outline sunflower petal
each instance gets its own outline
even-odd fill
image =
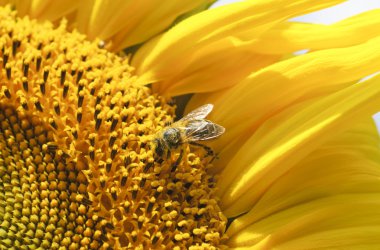
[[[298,102],[330,94],[352,85],[360,79],[379,70],[377,64],[380,59],[380,36],[362,44],[345,48],[331,49],[318,51],[299,56],[273,64],[251,75],[243,81],[230,89],[207,95],[195,95],[188,105],[188,110],[206,103],[213,103],[215,107],[210,119],[226,127],[226,134],[218,140],[219,150],[226,145],[230,145],[236,138],[241,137],[233,148],[237,149],[247,139],[247,135],[252,134],[266,120]],[[224,150],[224,157],[229,157],[235,152]]]
[[[251,225],[229,240],[229,246],[243,247],[248,246],[252,249],[307,249],[311,246],[315,249],[376,249],[375,246],[379,247],[380,241],[378,234],[380,227],[380,210],[379,193],[373,194],[356,194],[338,195],[317,200],[307,203],[295,206],[272,216],[265,218],[261,221]],[[371,245],[373,248],[366,248]]]
[[[219,182],[219,189],[222,196],[222,206],[227,216],[236,216],[249,210],[258,200],[268,187],[316,148],[327,140],[331,134],[349,129],[352,121],[357,121],[369,116],[379,109],[380,101],[380,77],[375,77],[367,81],[353,85],[329,96],[317,100],[307,101],[293,107],[270,119],[252,136],[247,141],[222,172]],[[256,192],[250,192],[253,188]]]
[[[120,0],[111,4],[105,0],[99,0],[95,2],[92,0],[83,0],[78,10],[78,30],[89,35],[90,39],[99,38],[107,41],[112,39],[112,50],[119,50],[145,41],[166,29],[174,22],[177,17],[199,7],[207,4],[211,4],[214,0],[170,1],[163,2],[156,0],[146,0],[140,1],[124,0]]]
[[[378,18],[380,14],[380,10],[376,9],[352,17],[331,25],[322,25],[305,23],[287,22],[283,22],[279,23],[262,33],[258,39],[253,40],[250,46],[256,53],[271,54],[285,54],[304,49],[317,50],[338,47],[344,47],[351,46],[362,43],[378,35],[377,31],[380,24],[380,19]]]
[[[58,21],[59,19],[68,15],[72,13],[76,10],[78,6],[80,1],[71,0],[61,1],[32,0],[10,0],[4,1],[9,3],[15,6],[19,15],[22,16],[28,15],[31,18],[42,20]]]
[[[311,242],[318,241],[311,245],[316,248],[341,247],[349,245],[377,243],[374,230],[378,224],[380,201],[380,162],[379,139],[374,122],[370,121],[360,125],[356,128],[336,136],[313,152],[306,158],[278,179],[273,185],[269,187],[250,211],[233,222],[227,232],[230,237],[229,245],[238,247],[250,246],[254,249],[266,249],[270,248],[287,249],[304,249]],[[352,236],[354,240],[347,240],[346,236]],[[366,234],[362,234],[363,230],[368,230]]]
[[[321,1],[317,3],[308,1],[290,1],[286,0],[280,1],[262,1],[245,1],[209,10],[193,16],[182,22],[161,36],[148,43],[139,50],[133,59],[132,63],[141,77],[141,81],[146,83],[159,82],[158,91],[165,94],[176,95],[194,92],[205,92],[230,86],[238,81],[249,72],[271,63],[279,58],[275,56],[265,56],[252,52],[247,41],[253,39],[278,22],[282,21],[294,16],[333,5],[342,1]],[[264,62],[257,65],[257,61],[262,58]],[[225,66],[226,62],[230,62]]]

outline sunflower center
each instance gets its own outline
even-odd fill
[[[185,145],[180,152],[173,152],[169,158],[159,159],[152,149],[152,137],[169,122],[173,119],[174,108],[169,105],[167,100],[151,93],[150,89],[139,84],[126,58],[122,58],[98,47],[97,42],[88,42],[83,35],[76,32],[67,33],[64,21],[57,29],[50,23],[39,24],[27,18],[19,18],[8,8],[0,8],[0,66],[1,70],[0,101],[0,248],[18,247],[52,249],[80,249],[119,248],[126,247],[148,249],[219,248],[223,243],[226,220],[220,211],[214,193],[214,178],[207,173],[211,161],[201,150],[193,151]]]

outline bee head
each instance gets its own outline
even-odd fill
[[[181,137],[180,132],[178,129],[174,128],[168,128],[163,134],[163,139],[167,142],[169,146],[174,148],[178,146],[179,146],[180,140],[181,142]]]

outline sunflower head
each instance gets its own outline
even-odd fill
[[[151,137],[173,119],[174,108],[168,104],[170,100],[153,94],[148,87],[140,85],[126,59],[99,48],[97,41],[91,42],[77,32],[67,32],[65,21],[57,29],[47,22],[40,24],[26,17],[18,18],[10,8],[0,8],[0,66],[1,72],[0,95],[0,244],[1,248],[18,247],[53,249],[88,249],[132,247],[144,249],[150,248],[193,249],[218,247],[223,244],[226,221],[219,208],[214,193],[215,179],[207,173],[210,159],[203,157],[201,151],[194,152],[185,146],[183,157],[179,162],[179,152],[166,159],[157,159],[152,149]]]

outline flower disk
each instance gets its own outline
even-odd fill
[[[138,83],[127,60],[98,47],[97,42],[89,42],[78,32],[67,33],[64,21],[57,29],[50,23],[39,24],[27,18],[19,18],[8,8],[0,8],[0,211],[0,248],[34,249],[114,249],[129,248],[152,249],[214,249],[222,247],[226,221],[218,206],[214,190],[215,179],[207,173],[210,159],[202,158],[201,150],[193,152],[186,146],[183,160],[177,166],[178,152],[174,152],[169,159],[157,159],[152,150],[151,140],[153,135],[167,123],[172,121],[174,111],[165,98],[152,94],[150,89]]]

